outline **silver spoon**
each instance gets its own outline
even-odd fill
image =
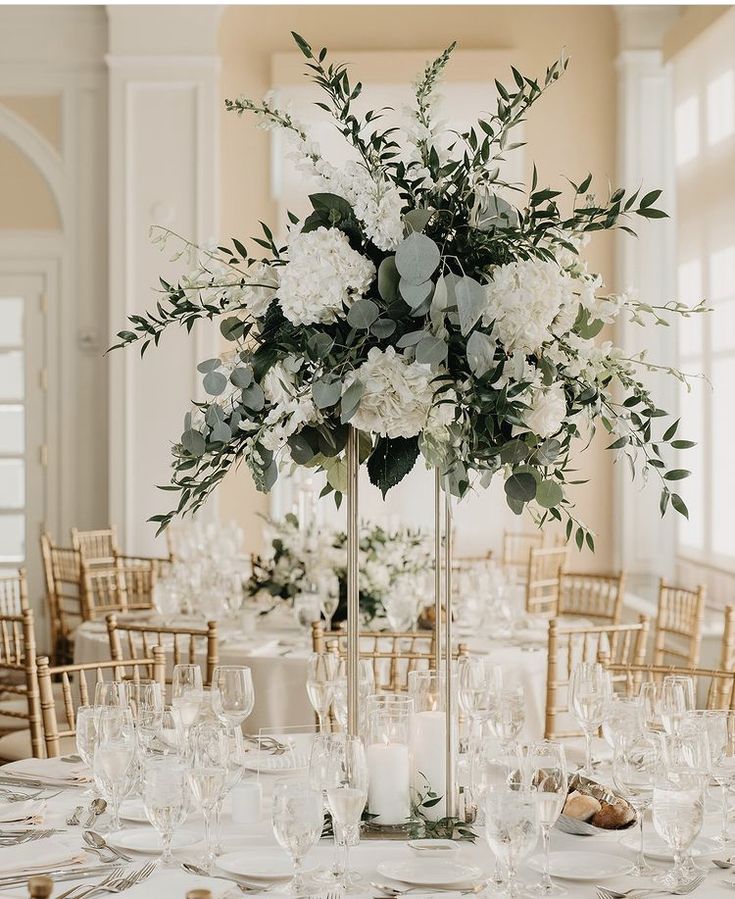
[[[470,895],[479,893],[483,891],[489,882],[487,879],[474,885],[470,888],[463,889],[455,888],[411,887],[405,889],[401,889],[391,885],[370,881],[371,885],[391,897],[396,897],[408,894],[420,893],[429,894],[443,892],[448,892],[459,893],[463,895]]]
[[[242,882],[234,878],[208,872],[203,868],[191,863],[182,863],[182,868],[191,873],[196,875],[210,878],[224,880],[236,884],[242,892],[267,892],[274,889],[274,885],[264,885],[262,886],[258,884]]]
[[[107,808],[107,803],[104,799],[97,797],[91,803],[89,809],[89,813],[82,826],[86,829],[91,828],[96,818],[103,814]]]
[[[118,857],[126,861],[132,861],[132,857],[109,845],[103,836],[91,830],[86,830],[83,835],[84,842],[88,845],[96,849],[107,849]]]

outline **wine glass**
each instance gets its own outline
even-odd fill
[[[193,724],[187,735],[186,752],[189,783],[195,799],[203,814],[205,835],[205,857],[203,863],[205,870],[209,871],[215,860],[213,833],[213,814],[217,804],[225,792],[227,779],[229,744],[226,724],[217,720],[209,720]]]
[[[493,706],[497,701],[502,689],[502,669],[485,658],[476,657],[461,657],[458,663],[458,700],[461,708],[470,719],[473,739],[481,739],[483,723],[490,717]]]
[[[96,721],[97,709],[87,705],[80,705],[77,710],[76,721],[76,746],[78,754],[86,766],[91,770],[93,766],[94,751],[96,743],[96,736],[97,732]]]
[[[135,723],[142,749],[148,749],[153,741],[160,726],[160,721],[163,708],[163,696],[161,686],[157,681],[149,680],[143,680],[128,683],[128,700]]]
[[[171,706],[165,706],[162,711],[158,727],[154,741],[152,741],[151,750],[166,755],[176,756],[183,755],[185,734],[182,718],[178,710]]]
[[[644,852],[644,813],[651,803],[653,795],[654,783],[660,763],[660,751],[654,736],[640,728],[628,738],[620,740],[616,745],[613,758],[613,782],[617,790],[635,809],[639,827],[639,848],[632,872],[634,876],[648,877],[654,870],[646,860]]]
[[[338,657],[333,653],[312,653],[308,661],[306,687],[309,700],[318,717],[320,732],[328,729],[327,717],[333,696],[333,688],[338,666]]]
[[[332,619],[339,605],[339,581],[336,575],[330,573],[328,574],[324,573],[318,579],[317,586],[320,602],[320,609],[325,619],[325,631],[329,632],[332,628]]]
[[[289,895],[300,896],[306,893],[303,872],[303,859],[320,838],[323,822],[322,799],[320,792],[312,789],[304,781],[289,779],[281,779],[274,784],[272,818],[274,834],[278,843],[290,856],[294,869],[294,876],[286,888]]]
[[[491,706],[488,721],[488,725],[493,735],[503,743],[508,744],[516,741],[522,730],[525,722],[525,698],[523,689],[520,684],[513,687],[503,687],[497,695],[497,699]]]
[[[253,709],[255,700],[251,669],[246,666],[234,666],[218,666],[213,672],[211,692],[213,709],[218,716],[225,719],[233,725],[241,725],[249,716]]]
[[[678,734],[680,730],[688,712],[695,708],[695,695],[693,679],[689,676],[671,675],[665,677],[661,686],[660,711],[662,723],[665,731],[669,734]]]
[[[204,696],[203,689],[201,668],[194,664],[179,664],[174,667],[172,679],[172,705],[179,712],[185,732],[194,724],[198,716]]]
[[[536,800],[538,819],[542,837],[544,857],[544,868],[541,881],[533,889],[537,896],[555,896],[566,895],[567,891],[552,881],[550,874],[550,830],[557,820],[563,809],[568,794],[568,777],[566,759],[562,744],[551,741],[541,740],[526,746],[524,754],[524,774]]]
[[[408,632],[414,629],[418,613],[418,599],[412,592],[410,584],[405,579],[400,579],[387,596],[383,597],[382,601],[390,627],[393,632],[400,633]]]
[[[652,732],[662,731],[663,727],[661,720],[661,683],[654,681],[647,681],[641,685],[639,694],[641,698],[643,709],[644,724],[647,729]]]
[[[701,723],[707,732],[710,750],[711,764],[711,775],[721,789],[722,816],[720,833],[713,839],[722,845],[729,844],[731,839],[728,827],[728,792],[735,781],[735,712],[728,710],[717,711],[691,712],[689,717]]]
[[[99,681],[95,684],[94,707],[124,707],[128,706],[128,682],[120,681]]]
[[[339,887],[342,894],[354,892],[353,887],[357,875],[349,869],[349,848],[359,844],[360,834],[360,821],[367,801],[368,789],[368,771],[364,747],[361,738],[337,734],[327,760],[326,789],[328,806],[332,817],[335,844],[343,849],[343,859],[340,869]]]
[[[516,899],[520,894],[520,889],[516,880],[518,865],[532,850],[537,842],[539,833],[538,806],[535,798],[529,790],[499,790],[489,791],[485,798],[485,837],[492,852],[503,864],[507,872],[507,896],[511,899]]]
[[[656,832],[671,847],[674,857],[674,868],[654,879],[669,890],[674,890],[691,880],[693,867],[691,860],[691,846],[702,829],[704,813],[704,796],[705,784],[701,775],[692,771],[679,769],[660,773],[655,782],[653,793],[653,821]]]
[[[98,708],[96,720],[97,737],[93,757],[93,772],[97,788],[109,801],[111,812],[110,830],[114,832],[120,829],[119,809],[121,801],[128,787],[128,778],[136,756],[136,736],[131,710],[127,707],[113,707]]]
[[[244,743],[241,729],[239,724],[226,721],[228,748],[225,787],[223,792],[215,806],[213,817],[213,829],[216,855],[223,852],[221,841],[221,816],[224,799],[240,781],[243,775],[244,753]]]
[[[348,721],[347,676],[347,660],[342,660],[339,664],[337,676],[333,683],[333,690],[332,707],[335,719],[342,730],[346,732]],[[360,722],[360,730],[366,718],[367,712],[367,700],[375,691],[375,679],[372,661],[368,659],[359,659],[358,664],[358,686]]]
[[[589,777],[593,777],[592,748],[592,736],[600,727],[605,716],[606,707],[611,691],[609,673],[598,663],[583,662],[576,665],[572,672],[569,684],[569,703],[571,711],[583,730],[585,738],[585,764],[584,773]]]
[[[163,845],[163,851],[160,862],[164,866],[173,866],[174,862],[171,851],[171,845],[174,832],[185,822],[188,812],[189,781],[186,768],[182,761],[165,758],[150,758],[145,762],[143,780],[143,803],[147,818],[160,834]]]
[[[614,752],[619,741],[635,735],[643,728],[643,704],[640,696],[629,696],[622,694],[613,694],[608,702],[602,726],[602,733],[605,740]]]
[[[318,593],[310,589],[301,592],[294,596],[293,603],[293,610],[295,619],[298,625],[301,629],[306,643],[309,644],[312,623],[320,620],[320,599]]]
[[[335,744],[340,735],[331,733],[318,733],[313,736],[310,754],[308,774],[309,786],[322,795],[323,809],[325,813],[329,810],[327,798],[327,789],[332,769],[332,756]],[[340,874],[338,860],[336,857],[331,871],[320,871],[317,875],[318,880],[330,883],[334,883]]]

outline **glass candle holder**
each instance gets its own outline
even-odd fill
[[[408,676],[408,692],[413,701],[413,713],[411,717],[410,738],[412,761],[412,796],[423,817],[430,820],[438,820],[446,816],[446,755],[447,747],[445,674],[430,669],[410,672]],[[428,798],[432,801],[438,796],[440,801],[430,805],[423,805]]]
[[[407,696],[395,695],[369,696],[366,756],[369,774],[368,807],[371,826],[382,828],[404,827],[411,817],[411,772],[410,725],[413,707],[413,699]]]

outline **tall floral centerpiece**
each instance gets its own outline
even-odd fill
[[[623,315],[645,325],[665,322],[666,313],[699,313],[674,301],[655,307],[626,294],[606,292],[601,276],[589,270],[581,252],[590,234],[617,228],[633,234],[631,223],[665,217],[656,204],[661,192],[619,189],[596,195],[590,174],[563,190],[541,185],[535,166],[528,191],[502,180],[503,159],[518,147],[512,132],[568,67],[562,56],[537,80],[513,68],[509,84],[496,81],[495,107],[464,132],[446,131],[435,117],[437,86],[454,44],[428,65],[416,83],[413,105],[400,123],[386,110],[357,111],[363,86],[351,80],[347,69],[294,33],[309,77],[324,94],[318,105],[344,137],[352,158],[342,168],[333,167],[292,112],[271,98],[226,100],[228,110],[253,116],[262,128],[278,130],[290,141],[293,165],[320,180],[322,189],[310,196],[312,211],[302,222],[292,213],[283,241],[267,226],[247,244],[235,238],[218,246],[197,246],[162,227],[152,232],[162,249],[172,244],[191,260],[191,271],[175,283],[161,282],[161,295],[152,313],[130,316],[130,330],[120,331],[118,347],[141,341],[142,353],[172,324],[191,329],[199,318],[216,318],[232,350],[198,365],[208,399],[187,411],[180,441],[174,447],[171,489],[179,494],[177,508],[153,518],[163,529],[175,514],[196,511],[231,468],[245,461],[259,490],[270,491],[284,467],[303,465],[326,474],[325,493],[348,497],[348,586],[357,610],[357,464],[363,464],[384,495],[421,461],[435,470],[445,493],[459,498],[502,477],[508,505],[516,515],[529,508],[541,524],[552,519],[564,525],[567,538],[594,548],[593,535],[578,517],[568,491],[575,458],[597,427],[610,435],[609,451],[628,458],[634,471],[660,479],[662,513],[669,507],[688,514],[675,484],[689,473],[672,465],[672,451],[693,445],[680,439],[644,383],[645,372],[664,370],[685,381],[683,374],[598,339],[602,330]]]

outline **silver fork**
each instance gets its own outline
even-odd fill
[[[78,884],[70,888],[57,896],[57,899],[71,899],[72,895],[78,892],[83,888],[88,889],[102,887],[119,879],[124,873],[124,868],[120,867],[115,869],[105,878],[97,884],[92,887],[85,885]]]
[[[672,889],[644,888],[634,888],[623,892],[617,891],[602,887],[597,886],[597,892],[599,899],[644,899],[644,897],[654,896],[675,895],[679,896],[690,894],[695,890],[704,882],[706,875],[702,873],[697,875],[691,880],[677,888]]]
[[[50,829],[39,829],[15,836],[11,837],[4,837],[0,836],[0,847],[9,847],[35,841],[46,838],[54,834],[57,831]]]
[[[152,862],[145,865],[139,869],[129,872],[126,876],[90,887],[85,885],[77,888],[78,892],[64,894],[65,899],[90,899],[94,895],[106,893],[120,893],[145,880],[156,870],[157,864]]]

